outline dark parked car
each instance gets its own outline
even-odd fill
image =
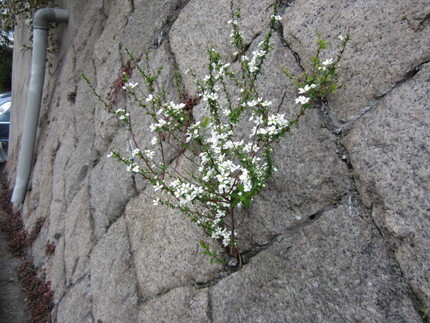
[[[0,142],[8,142],[9,140],[10,115],[11,99],[11,93],[10,92],[6,93],[0,94]]]

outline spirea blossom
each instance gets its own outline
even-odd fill
[[[282,17],[280,15],[273,15],[270,17],[276,21],[278,21],[282,20]]]
[[[133,163],[129,165],[128,165],[126,170],[128,171],[126,172],[131,172],[136,173],[140,172],[140,168],[138,164],[134,163]]]
[[[126,82],[122,88],[125,90],[129,90],[133,89],[137,87],[139,83],[138,82],[132,83],[134,82],[127,82],[127,84]]]
[[[206,101],[210,100],[215,101],[219,98],[219,95],[215,92],[206,92],[204,93],[203,94],[203,100]]]
[[[299,97],[295,99],[295,103],[297,104],[298,103],[303,104],[301,105],[308,103],[310,100],[310,98],[303,96],[299,96]]]
[[[132,150],[132,154],[133,158],[134,156],[138,156],[140,153],[140,149],[136,148]]]
[[[124,157],[114,150],[108,155],[123,162],[131,174],[139,174],[152,185],[154,197],[153,205],[164,205],[184,214],[225,247],[237,247],[237,233],[233,227],[235,208],[251,206],[253,197],[263,189],[267,180],[276,169],[273,165],[271,145],[289,130],[290,126],[299,121],[301,114],[288,121],[282,112],[288,104],[283,104],[285,93],[277,107],[272,107],[272,101],[266,99],[260,86],[264,85],[258,77],[265,59],[271,49],[270,39],[282,17],[275,12],[271,17],[270,29],[258,45],[249,50],[238,27],[239,12],[233,12],[229,23],[232,29],[231,40],[239,66],[230,69],[230,63],[223,62],[221,55],[213,48],[209,50],[208,75],[196,82],[199,97],[180,96],[185,103],[167,102],[172,93],[163,91],[158,75],[148,64],[143,64],[140,72],[145,81],[141,97],[137,98],[133,89],[138,86],[138,82],[126,82],[123,87],[147,115],[151,123],[148,128],[153,134],[150,149],[144,140],[134,137],[133,126],[142,127],[137,118],[131,124],[126,107],[112,110],[110,105],[105,105],[119,119],[126,122],[134,144],[129,137],[127,152]],[[298,96],[294,102],[303,105],[302,112],[310,106],[311,99],[318,101],[325,88],[312,91],[337,69],[332,59],[321,61],[318,55],[315,61],[312,77],[292,77],[296,83],[309,82],[298,89]],[[211,256],[218,260],[217,255],[203,246]],[[197,103],[200,109],[192,109]],[[141,144],[142,150],[134,148]],[[343,36],[338,38],[345,44]],[[188,69],[186,73],[194,73]]]
[[[299,94],[302,94],[306,93],[311,89],[315,88],[318,85],[314,84],[309,84],[311,85],[306,84],[303,88],[299,88],[298,91]]]
[[[327,59],[322,62],[323,65],[325,66],[329,65],[333,63],[333,59],[331,58],[329,59]]]

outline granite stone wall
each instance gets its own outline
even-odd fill
[[[238,230],[246,263],[238,272],[212,263],[200,253],[197,241],[208,238],[185,217],[166,208],[153,206],[144,182],[128,173],[122,165],[106,156],[113,147],[125,148],[130,135],[100,104],[80,75],[85,72],[100,93],[106,94],[128,59],[124,48],[129,48],[140,61],[147,50],[153,66],[163,66],[162,79],[169,98],[176,99],[172,71],[179,70],[188,93],[195,94],[196,90],[186,70],[192,67],[198,76],[205,76],[206,50],[212,44],[231,61],[233,57],[229,42],[229,0],[59,0],[58,5],[71,11],[69,24],[52,30],[60,39],[59,49],[49,57],[32,178],[23,208],[23,219],[28,230],[42,217],[45,225],[31,248],[35,263],[55,292],[53,322],[334,322],[421,322],[423,314],[430,309],[430,6],[426,0],[308,0],[280,1],[282,20],[261,81],[265,94],[278,104],[286,93],[281,109],[288,115],[296,111],[294,88],[283,74],[280,65],[297,74],[309,67],[307,59],[314,54],[317,32],[333,42],[340,33],[352,35],[339,71],[339,88],[324,107],[310,111],[302,118],[300,126],[276,145],[275,161],[278,171],[241,221]],[[13,186],[25,105],[31,52],[22,52],[16,45],[14,57],[12,130],[8,165],[9,177]],[[244,37],[251,51],[262,39],[274,0],[237,0],[242,9]],[[149,142],[148,119],[137,113],[138,134],[143,146]],[[21,25],[14,36],[18,43],[28,38],[28,31]],[[56,243],[55,254],[47,255],[44,249],[48,241]],[[118,101],[132,109],[131,103],[120,96]],[[200,104],[193,113],[199,114]]]

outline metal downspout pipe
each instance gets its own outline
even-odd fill
[[[67,22],[69,17],[69,13],[67,9],[49,8],[45,8],[37,11],[34,16],[33,23],[33,47],[30,80],[28,94],[27,107],[24,120],[24,125],[18,162],[16,180],[12,197],[12,202],[18,204],[22,204],[25,198],[31,170],[33,154],[37,131],[39,115],[43,91],[43,87],[45,74],[46,58],[47,42],[48,24],[51,22]]]

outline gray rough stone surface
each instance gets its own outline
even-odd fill
[[[93,312],[94,319],[106,322],[136,322],[138,313],[137,308],[138,294],[136,277],[133,256],[130,251],[130,247],[125,220],[123,217],[111,226],[109,230],[97,244],[91,254],[91,281]]]
[[[282,21],[272,40],[273,51],[269,56],[259,85],[264,95],[278,105],[284,96],[281,112],[292,117],[299,107],[293,103],[297,93],[278,67],[283,66],[296,75],[309,68],[308,59],[314,52],[317,31],[334,43],[339,34],[350,33],[352,39],[339,70],[340,87],[322,108],[309,111],[294,130],[275,146],[275,161],[278,171],[249,211],[239,213],[239,243],[246,264],[239,272],[212,264],[202,255],[197,243],[206,236],[185,217],[170,210],[152,205],[151,192],[142,180],[127,173],[121,165],[106,157],[111,149],[127,150],[131,135],[105,110],[80,75],[85,72],[102,97],[106,96],[128,58],[124,49],[129,48],[141,65],[146,49],[152,65],[163,66],[161,80],[169,100],[179,101],[171,74],[179,69],[187,94],[196,94],[192,79],[185,71],[192,67],[200,78],[206,74],[206,50],[213,44],[236,69],[229,43],[230,28],[226,23],[230,18],[228,0],[72,1],[60,0],[57,4],[71,11],[70,22],[54,31],[60,38],[60,47],[49,58],[31,183],[22,210],[26,230],[31,230],[39,218],[45,222],[31,249],[34,261],[55,291],[53,317],[54,322],[183,322],[331,322],[352,321],[375,322],[420,322],[422,313],[430,310],[429,161],[429,22],[430,6],[427,1],[360,1],[311,0],[281,1]],[[15,50],[14,62],[12,127],[7,168],[13,186],[26,100],[30,53]],[[264,36],[273,1],[241,1],[244,37],[251,53]],[[147,116],[119,91],[117,103],[130,109],[141,149],[147,148],[152,137]],[[29,35],[21,23],[15,34],[16,43],[22,43]],[[46,255],[44,248],[49,241],[56,244],[55,254]],[[197,118],[203,114],[199,104],[193,111]],[[168,152],[169,161],[178,157],[174,150]],[[143,83],[136,71],[131,80]],[[179,167],[189,167],[178,158]]]
[[[75,284],[70,286],[65,295],[60,301],[57,308],[53,311],[55,315],[53,319],[56,322],[60,322],[69,323],[75,322],[92,323],[93,321],[92,313],[91,308],[91,298],[92,300],[90,278],[87,276],[82,279]]]
[[[66,283],[67,285],[72,284],[88,273],[89,265],[89,254],[93,246],[93,234],[90,213],[90,208],[88,188],[84,187],[76,196],[71,205],[66,211],[65,216],[65,254],[67,255],[65,258]]]
[[[234,51],[230,45],[230,41],[229,37],[231,29],[227,22],[231,19],[230,10],[230,1],[226,0],[191,0],[188,4],[181,12],[178,18],[175,22],[169,34],[172,51],[174,54],[180,71],[184,72],[189,69],[193,69],[198,78],[203,78],[207,73],[207,50],[212,46],[216,46],[217,51],[232,59],[232,55]],[[236,5],[242,7],[244,38],[246,43],[250,43],[261,31],[267,24],[268,19],[272,11],[269,7],[272,3],[268,0],[263,0],[257,3],[255,2],[237,1]],[[196,91],[192,78],[188,75],[182,74],[187,90],[193,95]]]
[[[255,256],[242,270],[229,276],[210,289],[210,294],[213,313],[213,322],[348,322],[352,321],[369,322],[421,322],[420,318],[415,310],[407,292],[407,286],[402,279],[399,268],[389,252],[379,231],[374,227],[369,225],[370,218],[366,210],[342,204],[335,209],[325,212],[312,224],[302,230],[288,230],[268,249]]]
[[[244,220],[243,232],[239,227],[239,234],[245,236],[246,240],[258,244],[265,244],[274,236],[291,226],[320,211],[329,206],[334,205],[348,192],[351,186],[351,181],[346,164],[337,155],[336,139],[331,132],[324,128],[318,111],[310,111],[301,121],[300,129],[294,129],[290,135],[280,141],[275,147],[275,164],[279,169],[268,183],[267,188],[255,199],[255,203]],[[313,130],[306,132],[305,128]]]
[[[121,216],[129,199],[136,194],[132,179],[121,164],[114,160],[104,156],[98,164],[94,168],[90,175],[91,201],[93,211],[92,214],[93,219],[95,236],[97,240],[102,237],[113,222]],[[118,176],[120,174],[123,176]]]
[[[380,227],[386,230],[396,239],[398,245],[396,256],[408,281],[420,295],[427,309],[430,305],[430,247],[428,243],[430,236],[429,230],[430,222],[430,170],[428,161],[430,160],[430,64],[425,64],[416,75],[385,96],[374,110],[359,120],[344,141],[350,154],[357,180],[357,187],[364,203],[373,209],[373,217]]]
[[[320,32],[322,37],[328,39],[334,44],[338,35],[347,33],[351,34],[351,40],[342,62],[339,75],[340,88],[331,99],[332,107],[339,119],[345,121],[358,114],[377,97],[392,88],[393,84],[402,80],[408,72],[412,71],[415,67],[430,59],[430,53],[427,49],[430,43],[428,16],[429,12],[429,5],[427,1],[420,0],[404,1],[389,0],[383,4],[378,1],[339,1],[333,0],[323,1],[313,0],[311,1],[294,1],[291,7],[287,8],[285,15],[282,21],[285,39],[292,49],[300,55],[304,66],[309,67],[308,58],[314,55],[317,33]]]
[[[191,287],[178,287],[152,300],[147,301],[144,305],[140,307],[139,316],[139,322],[161,322],[165,323],[172,322],[178,322],[201,323],[210,321],[207,311],[208,311],[208,293],[207,289],[197,290]]]
[[[203,233],[185,217],[170,210],[165,207],[156,207],[152,205],[152,200],[143,194],[129,201],[125,215],[129,232],[130,242],[136,268],[140,289],[140,294],[143,298],[156,296],[176,287],[190,284],[205,283],[219,275],[220,267],[215,264],[211,265],[208,257],[200,254],[201,251],[198,244],[199,240],[205,240]]]

